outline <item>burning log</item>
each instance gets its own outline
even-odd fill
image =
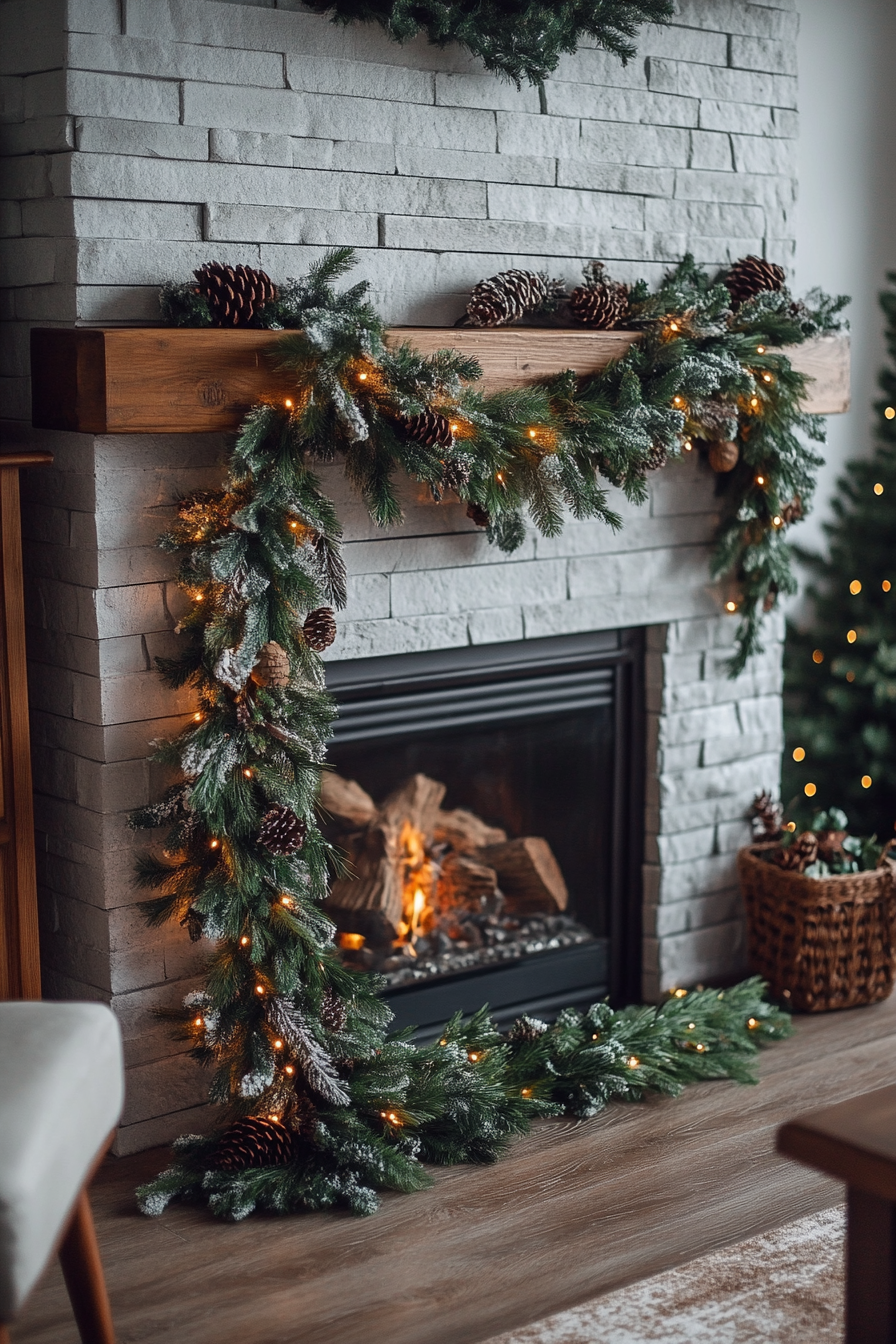
[[[377,815],[378,810],[374,801],[360,785],[333,772],[326,771],[322,774],[320,793],[320,802],[323,809],[337,820],[358,827],[367,826]]]
[[[507,833],[502,828],[489,826],[467,809],[459,808],[450,811],[439,811],[437,815],[434,834],[436,842],[446,844],[459,854],[473,855],[481,848],[488,845],[501,843],[507,840]]]
[[[498,886],[498,879],[495,870],[470,855],[456,852],[449,854],[441,866],[436,895],[437,907],[446,910],[461,908],[474,912],[482,909],[484,901],[494,899]]]
[[[506,911],[516,914],[552,913],[565,910],[568,903],[568,890],[560,868],[547,841],[543,838],[529,836],[481,848],[477,857],[496,871],[500,888],[506,899]]]
[[[326,911],[334,920],[339,930],[363,934],[371,946],[389,946],[398,935],[403,909],[403,876],[399,852],[399,832],[397,827],[380,824],[370,827],[349,846],[349,855],[355,875],[337,879],[332,883]]]
[[[383,823],[401,828],[405,822],[414,830],[420,832],[427,847],[432,844],[434,829],[446,788],[445,784],[419,773],[414,775],[386,798],[380,809],[380,817]]]

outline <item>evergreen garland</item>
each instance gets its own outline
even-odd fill
[[[537,85],[556,69],[562,53],[574,53],[583,38],[592,38],[597,46],[618,55],[625,64],[635,55],[634,37],[644,22],[667,23],[674,13],[670,0],[538,0],[309,0],[310,7],[320,12],[332,12],[334,22],[378,22],[391,39],[403,43],[424,32],[431,43],[444,47],[450,43],[461,43],[490,70],[520,85],[523,78]]]
[[[833,502],[833,521],[824,527],[830,542],[827,556],[800,554],[816,577],[808,592],[814,604],[812,621],[804,629],[791,625],[785,649],[785,685],[787,701],[787,753],[784,772],[785,796],[794,795],[800,802],[790,807],[805,820],[816,807],[844,807],[855,830],[885,838],[892,836],[896,819],[896,271],[888,275],[889,287],[881,296],[890,361],[877,380],[883,396],[875,404],[875,449],[871,457],[849,462]]]

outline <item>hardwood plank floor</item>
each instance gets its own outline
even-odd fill
[[[195,1344],[472,1344],[841,1200],[841,1185],[774,1153],[777,1125],[801,1112],[896,1082],[896,998],[870,1008],[797,1019],[795,1037],[763,1054],[757,1088],[714,1082],[690,1088],[680,1099],[656,1099],[635,1108],[617,1104],[588,1122],[543,1122],[496,1167],[438,1170],[434,1189],[414,1196],[388,1196],[380,1213],[366,1220],[335,1214],[221,1224],[199,1210],[175,1207],[157,1221],[136,1214],[132,1189],[167,1161],[163,1150],[107,1161],[94,1186],[93,1201],[120,1344],[170,1340]],[[12,1332],[12,1344],[76,1344],[77,1338],[58,1268],[50,1267]]]

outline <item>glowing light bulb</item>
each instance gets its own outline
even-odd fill
[[[866,774],[862,776],[861,780],[861,784],[864,789],[870,788],[872,784],[872,777]]]
[[[196,722],[201,722],[203,718],[202,712],[195,712],[192,719]]]
[[[292,904],[292,900],[288,895],[284,894],[280,898],[280,903],[284,906],[289,908]]]
[[[295,1071],[294,1066],[288,1064],[284,1066],[284,1073],[290,1076],[294,1075]]]
[[[243,935],[240,939],[240,945],[244,947],[249,946],[251,941],[247,935]]]
[[[824,653],[819,649],[815,649],[812,654],[812,659],[814,663],[819,664],[824,661]]]
[[[692,1022],[688,1024],[688,1030],[695,1030],[695,1023]]]
[[[521,1089],[521,1096],[527,1098],[532,1095],[532,1087],[525,1087]]]
[[[443,1047],[447,1046],[448,1042],[447,1038],[442,1037],[439,1041],[439,1045]]]
[[[750,1017],[747,1022],[748,1028],[752,1030],[759,1026],[759,1021],[754,1017]]]
[[[273,1048],[278,1051],[283,1049],[284,1045],[283,1040],[278,1038],[274,1040],[273,1044]]]
[[[846,639],[847,637],[847,642],[851,644],[856,642],[857,636],[857,632],[852,629],[847,632]]]
[[[896,408],[889,406],[885,408],[884,414],[886,419],[891,420],[896,416]]]
[[[292,400],[287,398],[284,402],[285,408],[290,409],[294,406]]]
[[[677,322],[670,322],[670,331],[679,331],[679,326]]]
[[[750,400],[750,407],[753,409],[757,409],[760,404],[758,398],[754,396]]]
[[[890,592],[892,586],[890,580],[883,580],[881,585],[883,593]]]
[[[874,494],[878,496],[882,495],[884,491],[884,487],[882,483],[876,483],[873,487]]]
[[[219,847],[219,841],[216,839],[212,839],[210,842],[210,848],[215,849]]]
[[[779,515],[775,515],[772,520],[773,527],[780,528],[783,524],[783,519]]]
[[[628,1067],[633,1069],[639,1067],[640,1063],[639,1059],[633,1055],[634,1056],[630,1056],[627,1062]]]
[[[817,789],[816,784],[809,782],[804,787],[804,793],[807,797],[811,797],[815,796]]]
[[[852,595],[858,595],[862,590],[862,582],[856,579],[849,584],[849,590]]]
[[[766,482],[764,475],[757,475],[755,478],[755,482],[760,486],[764,486]]]
[[[531,439],[535,439],[537,436],[537,431],[534,429],[529,429],[528,434]]]
[[[688,452],[692,451],[693,447],[693,442],[689,439],[684,440],[682,445],[683,451]]]
[[[773,379],[772,375],[766,371],[762,376],[764,382],[768,384],[772,383]]]
[[[204,1027],[204,1017],[199,1016],[194,1019],[194,1026],[199,1027]]]
[[[460,426],[456,423],[450,423],[450,429],[452,433],[456,433]]]
[[[758,354],[764,354],[766,348],[762,345],[758,345],[756,348]]]
[[[259,995],[263,995],[265,991],[264,986],[260,984],[255,985],[255,992]]]
[[[468,1052],[468,1060],[473,1063],[478,1062],[480,1058],[480,1053],[473,1051]]]
[[[736,612],[737,608],[736,602],[730,600],[725,603],[725,610],[730,613]]]
[[[793,749],[792,757],[795,762],[801,762],[805,759],[806,753],[805,749],[800,746]]]
[[[368,377],[367,372],[362,372],[358,375],[359,377],[359,381],[366,381]]]
[[[676,988],[672,992],[675,997],[680,999],[686,997],[688,992],[685,988]]]
[[[252,770],[249,768],[245,768],[242,773],[246,779],[252,778]]]
[[[785,824],[784,829],[789,832],[793,833],[796,829],[796,823],[792,821]]]

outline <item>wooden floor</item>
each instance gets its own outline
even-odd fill
[[[543,1122],[497,1167],[441,1170],[432,1191],[387,1198],[380,1213],[366,1220],[333,1214],[221,1224],[199,1211],[175,1207],[156,1221],[139,1216],[134,1209],[132,1188],[166,1162],[162,1150],[108,1162],[96,1182],[93,1199],[120,1344],[165,1340],[185,1344],[471,1344],[839,1201],[840,1185],[774,1154],[774,1133],[780,1122],[802,1112],[896,1082],[896,998],[876,1007],[798,1019],[795,1038],[764,1053],[757,1088],[715,1082],[693,1087],[680,1098],[630,1106],[616,1104],[591,1122]],[[47,1272],[11,1333],[13,1344],[74,1344],[77,1338],[57,1268]]]

